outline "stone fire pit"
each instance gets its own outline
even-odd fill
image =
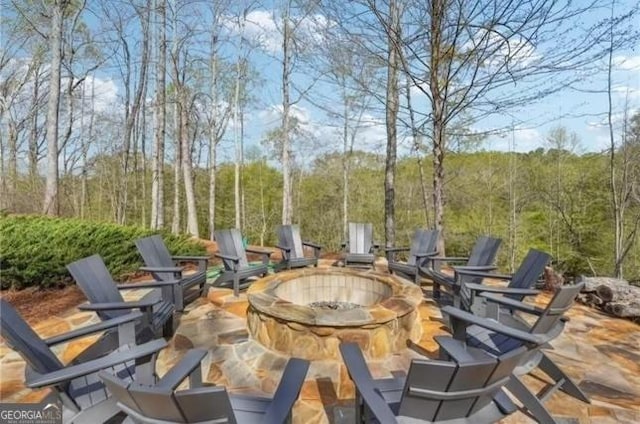
[[[373,271],[362,271],[341,268],[319,269],[314,267],[279,273],[262,279],[252,284],[248,291],[249,308],[247,312],[247,320],[249,331],[253,338],[268,348],[285,354],[310,360],[340,359],[338,347],[341,341],[356,341],[368,358],[382,358],[405,348],[407,339],[419,341],[422,331],[417,307],[422,300],[422,293],[418,286],[398,277]]]

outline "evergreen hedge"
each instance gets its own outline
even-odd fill
[[[122,280],[135,271],[142,263],[134,243],[135,239],[158,233],[157,231],[137,227],[87,221],[78,219],[56,218],[41,216],[0,216],[0,288],[5,289],[11,288],[20,289],[32,286],[47,287],[62,286],[73,282],[65,266],[74,261],[97,253],[101,255],[114,278]],[[167,246],[172,253],[178,255],[201,255],[205,253],[205,247],[186,236],[176,236],[160,231]]]

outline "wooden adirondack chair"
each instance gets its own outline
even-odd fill
[[[450,361],[413,359],[406,377],[392,381],[391,386],[389,379],[376,380],[372,378],[360,349],[356,343],[341,343],[340,350],[349,374],[356,387],[356,423],[376,422],[390,424],[401,422],[422,423],[442,423],[471,424],[494,423],[514,412],[517,408],[501,389],[509,382],[513,370],[527,350],[524,348],[510,352],[497,358],[481,352],[458,363]],[[464,343],[454,341],[461,350],[465,349]]]
[[[251,249],[244,247],[240,231],[236,229],[215,230],[214,237],[218,245],[219,252],[214,256],[221,258],[223,262],[224,268],[220,275],[213,283],[214,286],[221,286],[231,283],[234,291],[234,296],[238,296],[241,288],[246,288],[251,282],[250,277],[263,276],[268,273],[268,267],[271,251]],[[246,252],[258,254],[262,257],[262,265],[250,265],[247,259]]]
[[[341,246],[346,250],[343,258],[345,267],[351,266],[358,267],[370,267],[374,268],[375,256],[373,251],[379,247],[373,240],[373,225],[370,223],[349,223],[349,240],[345,242]]]
[[[138,324],[136,331],[139,341],[148,340],[159,336],[170,337],[173,333],[173,316],[174,308],[172,303],[163,299],[171,299],[174,285],[179,284],[179,281],[156,281],[131,284],[119,284],[115,283],[102,259],[99,255],[93,255],[67,265],[68,270],[89,301],[89,304],[80,305],[78,309],[93,311],[104,321],[125,315],[134,310],[141,310],[142,318]],[[139,300],[126,302],[122,296],[119,290],[142,289],[153,289]]]
[[[135,323],[142,316],[138,311],[43,340],[32,329],[9,303],[0,298],[0,333],[9,347],[17,352],[26,362],[25,383],[31,389],[50,388],[63,405],[63,422],[67,422],[92,424],[105,422],[120,412],[115,401],[109,394],[97,376],[99,371],[108,369],[125,381],[131,381],[134,377],[142,382],[150,383],[154,380],[156,354],[167,345],[165,340],[155,340],[139,346],[135,346],[134,327]],[[117,328],[121,346],[117,350],[100,352],[100,356],[90,357],[82,353],[66,367],[56,356],[50,347]]]
[[[497,311],[486,312],[486,304],[482,298],[478,298],[476,294],[483,293],[492,293],[501,294],[506,297],[514,300],[521,301],[527,296],[537,295],[539,291],[532,288],[543,273],[546,266],[552,258],[549,254],[535,249],[530,249],[517,270],[513,275],[498,274],[489,272],[471,270],[467,269],[460,269],[455,272],[463,277],[471,277],[488,278],[509,281],[509,284],[505,287],[474,283],[463,283],[459,293],[461,300],[459,303],[463,309],[471,311],[480,316],[496,316]],[[489,303],[490,306],[496,303]]]
[[[426,277],[430,278],[433,282],[432,296],[434,300],[442,302],[442,293],[441,292],[443,287],[450,293],[453,299],[454,306],[459,307],[459,291],[463,283],[481,283],[482,278],[478,277],[468,277],[458,274],[457,271],[464,269],[478,271],[490,271],[496,269],[494,262],[497,252],[501,243],[501,239],[485,236],[481,236],[477,240],[473,247],[469,257],[448,257],[430,256],[427,261],[429,265],[421,267],[420,270]],[[461,266],[454,266],[454,275],[452,276],[442,273],[440,270],[442,262],[451,263],[466,262],[466,264]]]
[[[278,243],[276,247],[282,251],[283,260],[274,267],[278,270],[312,266],[317,266],[320,255],[321,246],[312,242],[302,241],[298,225],[283,225],[277,227]],[[313,257],[305,257],[304,250],[305,246],[313,249],[314,253]]]
[[[200,362],[208,351],[200,349],[195,349],[188,352],[182,360],[154,385],[128,384],[108,372],[104,372],[99,375],[118,401],[118,405],[135,423],[199,423],[280,424],[291,421],[291,411],[302,387],[309,365],[308,361],[295,358],[289,359],[273,399],[244,395],[229,395],[223,386],[202,387]],[[189,376],[189,388],[176,391],[177,386]]]
[[[172,256],[166,246],[160,235],[154,235],[148,237],[142,238],[135,241],[138,250],[144,261],[146,266],[139,268],[143,271],[151,273],[155,280],[160,281],[179,281],[179,284],[172,285],[173,290],[172,295],[173,303],[176,311],[182,312],[186,304],[203,295],[206,281],[206,274],[209,256]],[[183,267],[176,265],[183,262],[196,262],[198,267],[196,272],[186,274]]]
[[[412,240],[411,247],[389,247],[384,249],[387,256],[388,268],[391,273],[396,273],[407,277],[413,279],[414,283],[419,284],[421,278],[420,271],[420,267],[426,265],[429,256],[437,256],[437,242],[439,230],[429,230],[419,229],[415,231]],[[396,253],[402,251],[409,251],[409,256],[406,263],[400,262],[396,260]]]
[[[590,402],[586,394],[541,350],[563,331],[566,320],[563,315],[573,304],[584,284],[580,283],[572,286],[564,286],[559,289],[544,309],[539,308],[505,297],[489,293],[481,294],[489,302],[494,302],[513,311],[538,316],[537,320],[531,325],[524,319],[511,312],[501,314],[498,320],[483,318],[450,306],[444,307],[441,313],[448,315],[454,339],[466,342],[470,349],[475,348],[496,356],[501,355],[524,346],[529,349],[514,371],[513,377],[507,385],[508,390],[542,423],[556,423],[553,418],[544,406],[543,402],[559,389],[571,396],[588,403]],[[538,396],[529,391],[520,377],[538,368],[546,374],[555,382]],[[456,352],[448,348],[449,338],[435,337],[436,342],[440,345],[441,356],[456,359]]]

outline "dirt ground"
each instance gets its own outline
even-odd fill
[[[82,292],[75,285],[59,289],[44,289],[30,288],[23,290],[6,290],[0,291],[0,297],[11,303],[26,320],[31,326],[44,319],[61,313],[86,301],[86,299]],[[215,259],[212,255],[218,251],[217,243],[207,240],[200,240],[205,247],[208,253],[212,258],[211,265],[218,265],[221,261]],[[272,251],[271,259],[278,262],[282,257],[280,251],[275,248],[264,248],[257,246],[250,246],[259,249],[266,249]],[[150,278],[148,275],[133,275],[129,282],[143,281]],[[331,259],[338,259],[341,254],[333,253],[322,254],[322,258]],[[250,254],[248,256],[248,260],[259,260],[259,256]]]

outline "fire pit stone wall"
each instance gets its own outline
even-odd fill
[[[416,342],[420,339],[422,328],[417,307],[423,298],[420,288],[406,280],[384,273],[335,268],[305,268],[279,273],[262,279],[254,283],[248,291],[249,307],[247,316],[249,331],[252,337],[271,350],[310,360],[339,359],[340,355],[338,347],[341,341],[357,342],[369,358],[382,358],[405,348],[408,339]]]

